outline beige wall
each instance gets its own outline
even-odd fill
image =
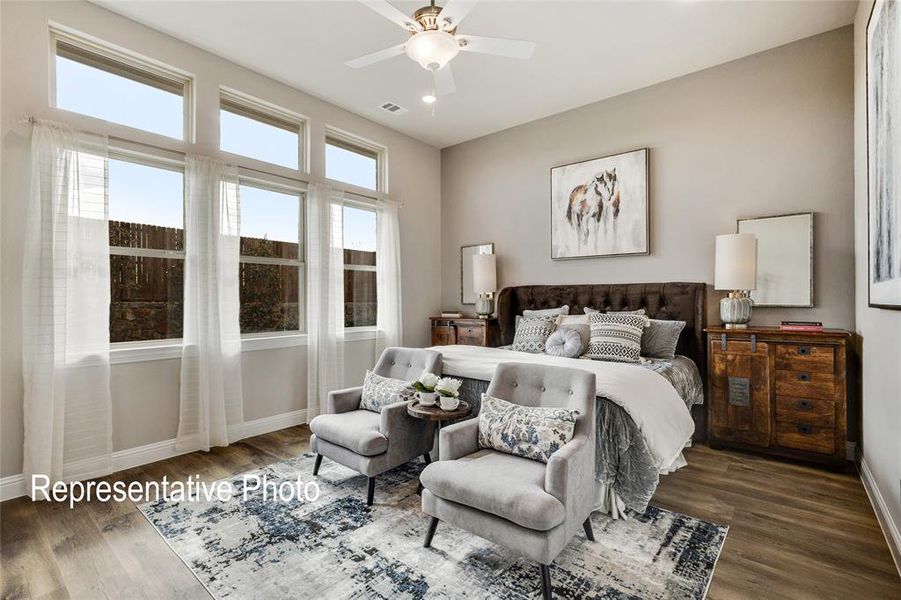
[[[901,320],[901,311],[868,308],[867,148],[866,113],[866,26],[873,4],[872,0],[863,0],[859,6],[854,25],[854,46],[855,68],[854,88],[855,220],[856,282],[856,329],[862,340],[862,367],[863,457],[895,528],[895,537],[901,524],[901,428]]]
[[[521,284],[661,281],[683,280],[713,282],[714,235],[735,231],[735,218],[815,210],[815,309],[757,309],[754,322],[770,325],[786,318],[820,320],[832,326],[850,328],[854,324],[853,257],[852,88],[852,30],[847,27],[442,150],[442,306],[459,306],[460,245],[494,241],[498,255],[499,287]],[[649,146],[651,254],[647,256],[551,261],[550,256],[549,209],[549,170],[552,166]],[[553,82],[536,82],[536,90]]]
[[[2,25],[2,112],[2,242],[0,248],[2,272],[0,378],[0,476],[21,472],[22,422],[20,265],[21,234],[26,202],[28,129],[15,121],[26,114],[68,122],[85,129],[165,145],[175,150],[218,157],[218,86],[225,85],[308,116],[311,120],[311,169],[313,178],[324,177],[324,137],[327,124],[388,146],[390,194],[406,204],[401,211],[405,344],[422,346],[428,342],[427,316],[439,305],[440,225],[440,154],[437,149],[386,128],[86,2],[3,2],[0,9]],[[147,134],[136,134],[122,127],[52,109],[49,104],[49,54],[48,21],[56,22],[190,72],[196,76],[197,134],[194,145],[170,141]],[[179,360],[114,365],[112,374],[114,450],[120,450],[173,438],[177,429]],[[249,420],[306,408],[305,349],[301,347],[244,353],[245,417]],[[352,381],[373,361],[374,346],[371,341],[348,343],[346,372]]]

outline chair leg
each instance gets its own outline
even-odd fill
[[[322,462],[323,456],[324,455],[318,454],[316,456],[313,472],[313,476],[317,476]]]
[[[431,463],[431,459],[430,455],[428,452],[424,453],[422,457],[425,464],[428,465]]]
[[[438,517],[432,517],[427,531],[426,536],[423,547],[427,548],[431,547],[432,540],[436,531],[439,521]]]
[[[541,577],[542,595],[543,600],[550,600],[553,598],[549,565],[540,564]]]
[[[589,541],[594,542],[595,540],[591,523],[589,517],[584,521],[583,526],[586,536]]]
[[[367,506],[372,506],[373,502],[375,486],[375,477],[368,477],[367,501]]]

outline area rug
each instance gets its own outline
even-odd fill
[[[457,598],[526,599],[541,596],[538,565],[514,552],[442,522],[429,549],[421,547],[429,519],[421,513],[417,485],[422,463],[414,462],[377,477],[374,507],[365,506],[366,478],[325,458],[318,477],[312,478],[313,455],[309,454],[250,472],[271,482],[318,481],[322,493],[316,501],[272,501],[271,486],[264,502],[262,489],[249,492],[247,501],[242,498],[246,474],[229,480],[236,494],[227,501],[159,501],[140,505],[141,511],[214,598],[382,598],[386,599]],[[618,521],[599,514],[591,516],[596,542],[589,542],[580,531],[551,566],[554,596],[558,598],[704,598],[728,528],[650,506],[644,514]]]

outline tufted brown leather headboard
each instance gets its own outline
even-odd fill
[[[668,282],[663,283],[605,284],[535,285],[509,287],[502,289],[497,298],[497,310],[501,338],[504,345],[512,344],[515,331],[515,318],[525,310],[556,308],[565,305],[569,305],[571,315],[582,314],[585,307],[616,311],[644,308],[649,317],[657,319],[684,320],[686,324],[678,342],[677,353],[688,357],[695,361],[706,384],[707,356],[704,330],[706,326],[706,283]],[[704,441],[706,437],[706,404],[694,406],[691,412],[696,424],[695,441]]]

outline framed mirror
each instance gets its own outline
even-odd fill
[[[476,302],[476,295],[473,288],[473,256],[477,254],[494,254],[494,243],[484,244],[470,245],[461,247],[461,304],[468,305],[474,305]]]
[[[757,289],[750,293],[755,307],[813,307],[813,212],[802,213],[739,219],[737,223],[737,233],[753,233],[758,239],[757,273]]]

